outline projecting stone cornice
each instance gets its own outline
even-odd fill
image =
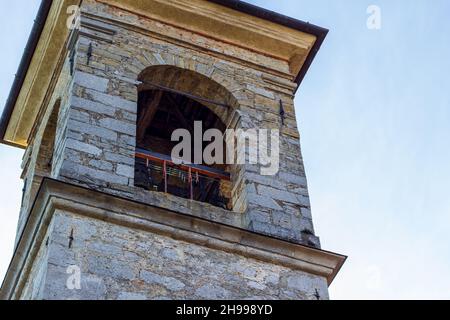
[[[347,258],[345,256],[289,242],[230,226],[122,198],[51,179],[44,179],[17,247],[0,292],[0,299],[13,299],[20,294],[30,272],[32,264],[43,242],[53,215],[58,209],[69,213],[88,217],[131,228],[165,236],[178,240],[232,253],[325,277],[330,285]]]
[[[219,40],[234,45],[264,54],[290,63],[293,77],[299,72],[301,65],[316,41],[316,36],[278,24],[204,0],[185,1],[181,0],[149,0],[145,1],[125,0],[97,0],[100,2],[128,11],[137,15],[155,20]]]

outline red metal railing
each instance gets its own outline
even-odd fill
[[[230,174],[220,170],[200,165],[182,164],[175,164],[169,156],[142,149],[137,149],[136,154],[136,158],[143,159],[146,163],[147,167],[151,167],[151,162],[161,164],[164,183],[164,192],[168,194],[168,179],[169,171],[175,169],[186,173],[189,187],[189,198],[194,201],[194,190],[193,181],[199,181],[200,177],[209,179],[230,181]]]

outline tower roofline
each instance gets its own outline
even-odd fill
[[[3,140],[19,94],[24,81],[33,56],[43,30],[53,1],[51,0],[42,0],[29,37],[22,57],[11,89],[4,108],[0,121],[0,142],[4,144],[16,147],[23,148],[23,146]]]
[[[295,81],[299,87],[326,37],[329,31],[328,29],[297,19],[245,2],[238,0],[208,0],[208,1],[219,4],[226,7],[278,24],[306,33],[314,35],[317,39],[313,47],[305,61],[300,71],[296,77]]]
[[[37,49],[40,38],[42,34],[54,0],[42,0],[30,35],[11,89],[4,108],[0,121],[0,143],[20,148],[24,148],[24,144],[9,140],[5,138],[11,119],[34,55]],[[296,92],[304,78],[321,46],[328,32],[327,29],[296,19],[238,0],[206,0],[209,2],[217,4],[240,12],[261,19],[308,34],[315,36],[316,39],[313,45],[295,78],[296,87],[295,92]]]

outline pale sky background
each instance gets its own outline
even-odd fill
[[[290,0],[268,1],[259,0],[250,2],[278,12],[328,28],[330,32],[297,95],[296,104],[316,228],[324,249],[348,255],[349,259],[330,289],[332,299],[450,299],[450,57],[450,0]],[[4,106],[39,4],[37,0],[0,1],[0,38],[3,44],[0,53],[0,110]],[[22,182],[19,178],[22,151],[0,145],[0,280],[4,275],[11,259],[21,196]],[[381,30],[369,30],[366,25],[368,5],[379,5],[382,16]]]

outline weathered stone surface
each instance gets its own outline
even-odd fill
[[[46,113],[25,158],[24,175],[32,182],[27,186],[19,226],[20,231],[26,222],[26,213],[33,201],[41,179],[38,155],[48,154],[53,164],[48,176],[167,209],[212,220],[310,246],[320,247],[320,241],[314,234],[309,197],[295,118],[292,94],[295,86],[289,79],[273,75],[289,71],[287,63],[205,37],[90,0],[82,3],[83,11],[111,22],[103,26],[100,39],[89,31],[78,38],[73,78],[70,71],[71,63],[67,60],[51,102],[61,99],[56,121],[50,121],[51,113]],[[323,299],[328,297],[325,279],[277,266],[146,233],[115,227],[108,223],[60,214],[57,219],[58,227],[49,231],[49,247],[43,246],[38,256],[29,282],[24,293],[24,298],[67,299],[140,299],[208,298],[221,299],[248,298],[315,299],[316,288]],[[217,101],[225,98],[231,109],[208,107],[233,128],[280,128],[280,172],[274,176],[262,176],[258,164],[231,167],[233,213],[212,206],[137,188],[133,184],[134,177],[138,91],[136,86],[138,77],[146,68],[160,65],[172,66],[195,72],[209,81],[190,83],[186,80],[161,76],[161,84],[175,86]],[[66,268],[73,263],[82,269],[82,291],[66,290]],[[47,126],[56,130],[54,150],[44,150],[41,145],[49,144]],[[279,100],[285,105],[285,123],[282,127],[279,111]],[[159,38],[134,31],[138,28],[162,34]],[[71,229],[75,231],[72,247],[67,248]],[[93,54],[88,65],[86,54],[91,43]],[[243,57],[239,61],[228,56]]]
[[[279,178],[283,181],[287,181],[285,182],[296,184],[300,186],[306,186],[307,184],[306,178],[305,177],[301,175],[297,175],[290,173],[280,172],[279,174]]]
[[[280,125],[279,110],[279,99],[282,98],[287,107],[286,123],[291,130],[296,130],[295,122],[290,121],[294,110],[288,107],[293,104],[292,100],[278,96],[279,91],[273,90],[273,84],[267,86],[263,72],[231,63],[225,60],[218,60],[208,55],[161,41],[157,42],[119,27],[110,44],[95,42],[93,61],[106,66],[100,70],[94,67],[87,66],[84,59],[77,60],[77,70],[80,74],[72,104],[76,112],[72,118],[79,122],[69,122],[68,127],[79,133],[79,124],[85,122],[91,126],[84,131],[91,137],[74,137],[104,150],[102,155],[84,162],[100,170],[112,169],[104,161],[110,162],[114,167],[105,178],[104,182],[112,184],[111,178],[116,175],[130,179],[115,181],[115,185],[129,186],[133,176],[134,159],[130,152],[124,152],[116,147],[135,148],[137,102],[137,91],[135,85],[138,76],[146,68],[152,65],[174,65],[195,71],[224,85],[221,96],[228,90],[236,101],[241,120],[238,125],[243,128],[261,128],[272,127],[271,122]],[[303,168],[294,164],[299,161],[300,146],[298,141],[282,135],[281,153],[283,170],[278,176],[268,177],[260,175],[260,167],[249,167],[243,179],[236,177],[232,194],[234,207],[237,212],[244,212],[245,225],[253,222],[272,224],[264,230],[270,230],[270,234],[281,236],[287,233],[286,229],[292,229],[290,239],[297,234],[297,241],[303,241],[297,228],[301,223],[295,219],[289,227],[287,219],[280,219],[272,216],[272,210],[279,211],[287,210],[292,204],[309,207],[309,202],[304,175],[295,168]],[[85,9],[96,15],[125,19],[120,10],[112,12],[87,2]],[[96,78],[87,76],[86,72],[96,77],[110,79],[107,85],[103,80],[102,87],[90,86],[91,80]],[[85,54],[90,42],[88,38],[80,38],[80,51]],[[116,141],[112,149],[94,137]],[[201,93],[201,86],[198,82],[194,88]],[[111,136],[106,130],[114,131]],[[95,179],[99,180],[101,176],[95,175]],[[244,184],[248,184],[249,188],[244,188]],[[130,189],[126,194],[134,193]],[[219,99],[210,95],[211,99]],[[217,95],[219,92],[209,92]],[[87,181],[91,185],[93,180]],[[280,228],[278,233],[276,225]]]
[[[67,178],[72,179],[76,181],[85,181],[86,178],[88,182],[89,181],[93,181],[91,179],[107,182],[107,183],[128,184],[128,178],[112,173],[107,172],[99,170],[95,168],[82,165],[67,161],[65,161],[61,169],[61,175]]]
[[[317,288],[317,293],[318,293],[320,298],[323,299],[328,299],[328,295],[324,296],[320,296],[321,292],[323,294],[328,291],[327,290],[323,283],[322,283],[313,277],[307,275],[303,275],[299,277],[288,277],[287,281],[287,285],[289,289],[291,289],[306,292],[314,292]]]
[[[93,101],[101,103],[105,105],[115,107],[113,108],[121,109],[125,110],[129,112],[136,113],[137,111],[137,102],[127,100],[122,97],[108,94],[105,94],[92,90],[87,89],[86,92],[87,96]],[[91,87],[86,87],[89,88]]]
[[[266,90],[263,88],[258,87],[254,85],[247,85],[247,88],[251,91],[255,93],[263,96],[270,99],[274,99],[274,93],[270,91]]]
[[[281,208],[272,198],[264,196],[265,195],[249,195],[249,198],[248,196],[249,203],[258,205],[262,207],[278,210],[282,210],[282,206]]]
[[[82,152],[91,154],[97,156],[99,156],[102,152],[102,150],[90,144],[85,143],[78,141],[70,139],[69,138],[66,142],[66,147],[74,150]]]
[[[106,92],[108,87],[109,80],[101,77],[86,73],[82,72],[77,72],[74,77],[74,83],[87,88],[90,88],[97,91],[102,92]]]
[[[111,129],[120,133],[129,134],[127,135],[134,136],[135,134],[136,129],[135,125],[114,119],[110,118],[103,118],[98,121],[99,125],[104,128]]]
[[[324,300],[328,297],[326,280],[322,278],[268,263],[149,233],[90,218],[78,216],[59,210],[53,217],[47,236],[51,240],[48,247],[44,246],[34,265],[32,274],[46,270],[46,276],[41,283],[42,289],[32,291],[31,283],[24,288],[24,292],[28,293],[27,298],[34,299],[38,297],[49,299],[133,299],[245,299],[255,297],[267,299],[316,299],[316,290]],[[72,289],[67,286],[68,280],[72,274],[66,272],[70,266],[80,267],[80,289]],[[71,248],[67,244],[71,233],[74,239]],[[133,251],[133,258],[119,253]],[[130,287],[130,281],[141,283],[136,287]]]
[[[38,225],[36,234],[27,236],[26,243],[32,237],[47,239],[45,243],[35,243],[30,252],[34,257],[24,272],[25,278],[17,286],[17,298],[43,299],[116,299],[123,293],[137,293],[136,299],[244,299],[257,297],[262,299],[327,299],[327,280],[331,274],[319,270],[330,267],[329,259],[336,259],[333,254],[317,251],[311,256],[309,249],[282,241],[269,239],[240,230],[152,207],[59,182],[46,180],[46,184],[39,195],[31,220],[33,230]],[[80,288],[69,287],[75,276],[79,278]],[[321,276],[304,273],[314,268]],[[40,224],[41,218],[50,222],[48,226]],[[288,229],[284,230],[286,238],[290,236]],[[121,298],[126,299],[133,296],[126,294]],[[283,249],[277,254],[277,246]],[[220,241],[217,234],[223,235]],[[291,259],[298,260],[294,265]],[[235,241],[242,244],[236,246]]]
[[[105,105],[89,100],[77,97],[73,97],[71,101],[72,103],[72,107],[81,109],[81,110],[94,112],[97,113],[106,115],[112,117],[114,117],[116,113],[116,109],[110,106]]]
[[[119,300],[130,300],[134,301],[139,300],[146,300],[148,299],[146,295],[144,294],[137,293],[131,292],[120,292],[117,298]]]
[[[148,284],[156,284],[164,286],[167,289],[171,291],[178,291],[182,290],[185,286],[186,285],[182,282],[176,279],[175,278],[162,276],[149,271],[143,270],[140,274],[140,278]]]
[[[109,152],[105,152],[105,159],[112,162],[119,164],[125,164],[134,166],[135,162],[135,158],[133,157],[128,157],[124,155]]]
[[[108,140],[112,141],[116,141],[118,137],[117,132],[87,123],[83,123],[78,121],[73,120],[69,120],[68,127],[72,130],[94,137],[99,137]]]
[[[196,296],[203,299],[230,299],[231,295],[229,291],[216,284],[210,283],[208,283],[201,287],[196,290],[195,293]]]
[[[270,187],[261,185],[259,186],[258,187],[258,192],[261,196],[278,200],[292,203],[297,204],[300,202],[299,197],[296,195],[287,191],[280,190]]]
[[[129,177],[129,178],[133,178],[134,176],[134,167],[121,164],[118,164],[117,167],[116,173],[122,176]]]

